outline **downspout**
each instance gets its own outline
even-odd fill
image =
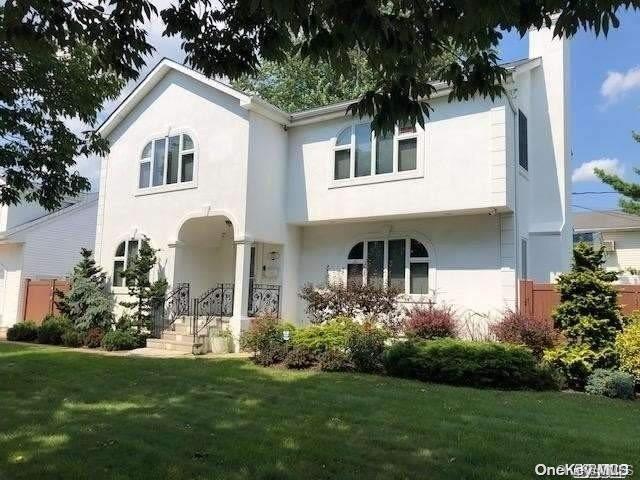
[[[518,198],[517,189],[519,172],[518,171],[518,162],[517,158],[518,152],[517,148],[518,148],[517,140],[519,132],[518,131],[518,111],[514,104],[509,92],[505,90],[505,96],[513,116],[513,136],[512,140],[513,144],[513,189],[514,199],[513,203],[514,207],[514,212],[513,216],[514,220],[514,235],[515,233],[514,249],[515,267],[514,272],[516,276],[515,308],[517,309],[519,305],[519,290],[518,267],[520,259],[520,244],[518,214]]]

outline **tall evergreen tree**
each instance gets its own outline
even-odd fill
[[[640,215],[640,184],[624,181],[617,175],[608,173],[601,169],[595,169],[594,172],[602,181],[610,186],[624,197],[619,199],[619,207],[625,212],[631,214]],[[636,142],[640,143],[640,133],[632,132],[632,137]],[[636,174],[640,175],[640,168],[635,167],[634,170]]]

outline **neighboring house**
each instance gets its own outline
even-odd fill
[[[585,212],[575,213],[573,217],[574,229],[574,242],[584,241],[605,247],[606,257],[605,268],[637,274],[640,270],[640,216],[632,215],[619,211],[600,211],[598,212]]]
[[[50,213],[38,205],[31,203],[0,207],[0,328],[5,329],[23,318],[25,279],[34,279],[61,278],[69,275],[73,267],[80,260],[80,251],[82,247],[92,249],[95,242],[95,229],[98,203],[96,194],[89,194],[76,200],[64,202],[61,208]]]
[[[115,294],[126,295],[122,272],[144,235],[158,251],[159,271],[175,290],[182,283],[190,284],[190,296],[182,295],[183,308],[204,295],[215,295],[236,334],[256,311],[275,307],[288,321],[301,322],[305,317],[305,305],[298,297],[299,289],[308,282],[347,281],[395,285],[404,291],[403,301],[418,302],[434,297],[454,305],[459,312],[493,312],[516,305],[519,277],[548,281],[552,274],[568,268],[572,237],[567,198],[569,190],[569,42],[565,39],[552,39],[551,30],[530,32],[529,58],[508,65],[507,93],[500,98],[447,103],[448,87],[441,83],[430,102],[434,109],[423,128],[418,125],[397,125],[395,134],[379,138],[370,131],[369,120],[344,116],[348,102],[291,114],[167,59],[161,61],[98,130],[112,143],[109,156],[102,164],[96,246],[97,260],[111,276]],[[211,290],[222,283],[226,289]]]

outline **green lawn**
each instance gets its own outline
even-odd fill
[[[0,343],[0,478],[183,479],[291,479],[340,478],[494,479],[533,478],[535,464],[594,463],[635,463],[640,470],[640,402],[617,401],[577,394],[486,391],[434,385],[375,376],[291,371],[261,368],[242,360],[149,359],[99,356],[67,351],[61,348]]]

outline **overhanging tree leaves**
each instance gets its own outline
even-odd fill
[[[631,214],[640,215],[640,184],[630,182],[626,182],[617,175],[608,173],[601,169],[595,168],[594,172],[602,181],[610,186],[616,191],[627,198],[619,198],[619,207],[625,212]],[[632,131],[632,136],[635,141],[640,143],[640,134]],[[635,173],[640,175],[640,168],[634,168]]]

